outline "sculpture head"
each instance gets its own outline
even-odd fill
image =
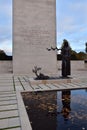
[[[69,42],[65,39],[64,38],[63,43],[61,48],[67,47],[71,47],[69,45]]]
[[[84,44],[86,45],[86,49],[85,50],[87,54],[87,42]]]
[[[85,44],[87,48],[87,43],[85,43]]]

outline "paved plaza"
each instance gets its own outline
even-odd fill
[[[66,79],[61,78],[59,74],[58,77],[52,77],[51,79],[47,80],[34,80],[34,78],[31,78],[27,75],[21,75],[21,76],[10,74],[4,74],[0,75],[0,130],[31,130],[30,122],[29,122],[27,113],[26,112],[24,104],[21,96],[21,92],[32,91],[37,91],[54,90],[59,90],[57,91],[68,89],[80,89],[87,88],[87,70],[85,69],[86,70],[82,69],[84,70],[73,71],[71,77],[70,77]]]

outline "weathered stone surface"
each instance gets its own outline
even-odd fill
[[[12,65],[12,61],[8,61],[4,60],[3,62],[1,59],[0,64],[0,74],[5,74],[8,73],[6,74],[11,73],[13,72],[12,68],[13,70]]]
[[[41,67],[41,73],[46,74],[52,74],[57,72],[57,67],[56,52],[54,51],[49,51],[45,48],[48,48],[52,46],[55,47],[56,45],[56,1],[54,0],[14,0],[13,7],[13,49],[13,71],[16,75],[17,73],[20,74],[27,73],[31,76],[35,75],[34,74],[31,70],[35,67],[33,66]]]

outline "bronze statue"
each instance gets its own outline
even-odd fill
[[[70,54],[71,51],[68,41],[64,39],[63,42],[61,49],[62,61],[62,76],[65,77],[66,77],[71,74],[70,67],[71,69],[70,64],[70,60],[71,52]]]
[[[85,51],[86,51],[87,54],[87,43],[85,43],[86,47]]]
[[[48,48],[46,49],[49,51],[53,50],[53,51],[57,50],[57,51],[61,50],[62,60],[62,77],[66,77],[71,74],[70,60],[71,54],[71,49],[67,40],[65,39],[64,38],[62,46],[59,50],[57,47],[52,48],[54,47]]]
[[[86,55],[84,62],[87,63],[87,42],[85,43],[86,47],[85,49]]]

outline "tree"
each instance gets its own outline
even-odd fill
[[[78,59],[80,60],[84,60],[86,56],[87,55],[83,52],[79,52],[77,56]]]
[[[75,52],[75,51],[71,49],[71,60],[78,60],[77,56],[77,52]]]
[[[5,59],[6,55],[7,56],[5,52],[2,50],[0,50],[0,60]]]
[[[7,54],[4,52],[5,51],[0,49],[0,60],[12,60],[12,56],[5,55]]]

